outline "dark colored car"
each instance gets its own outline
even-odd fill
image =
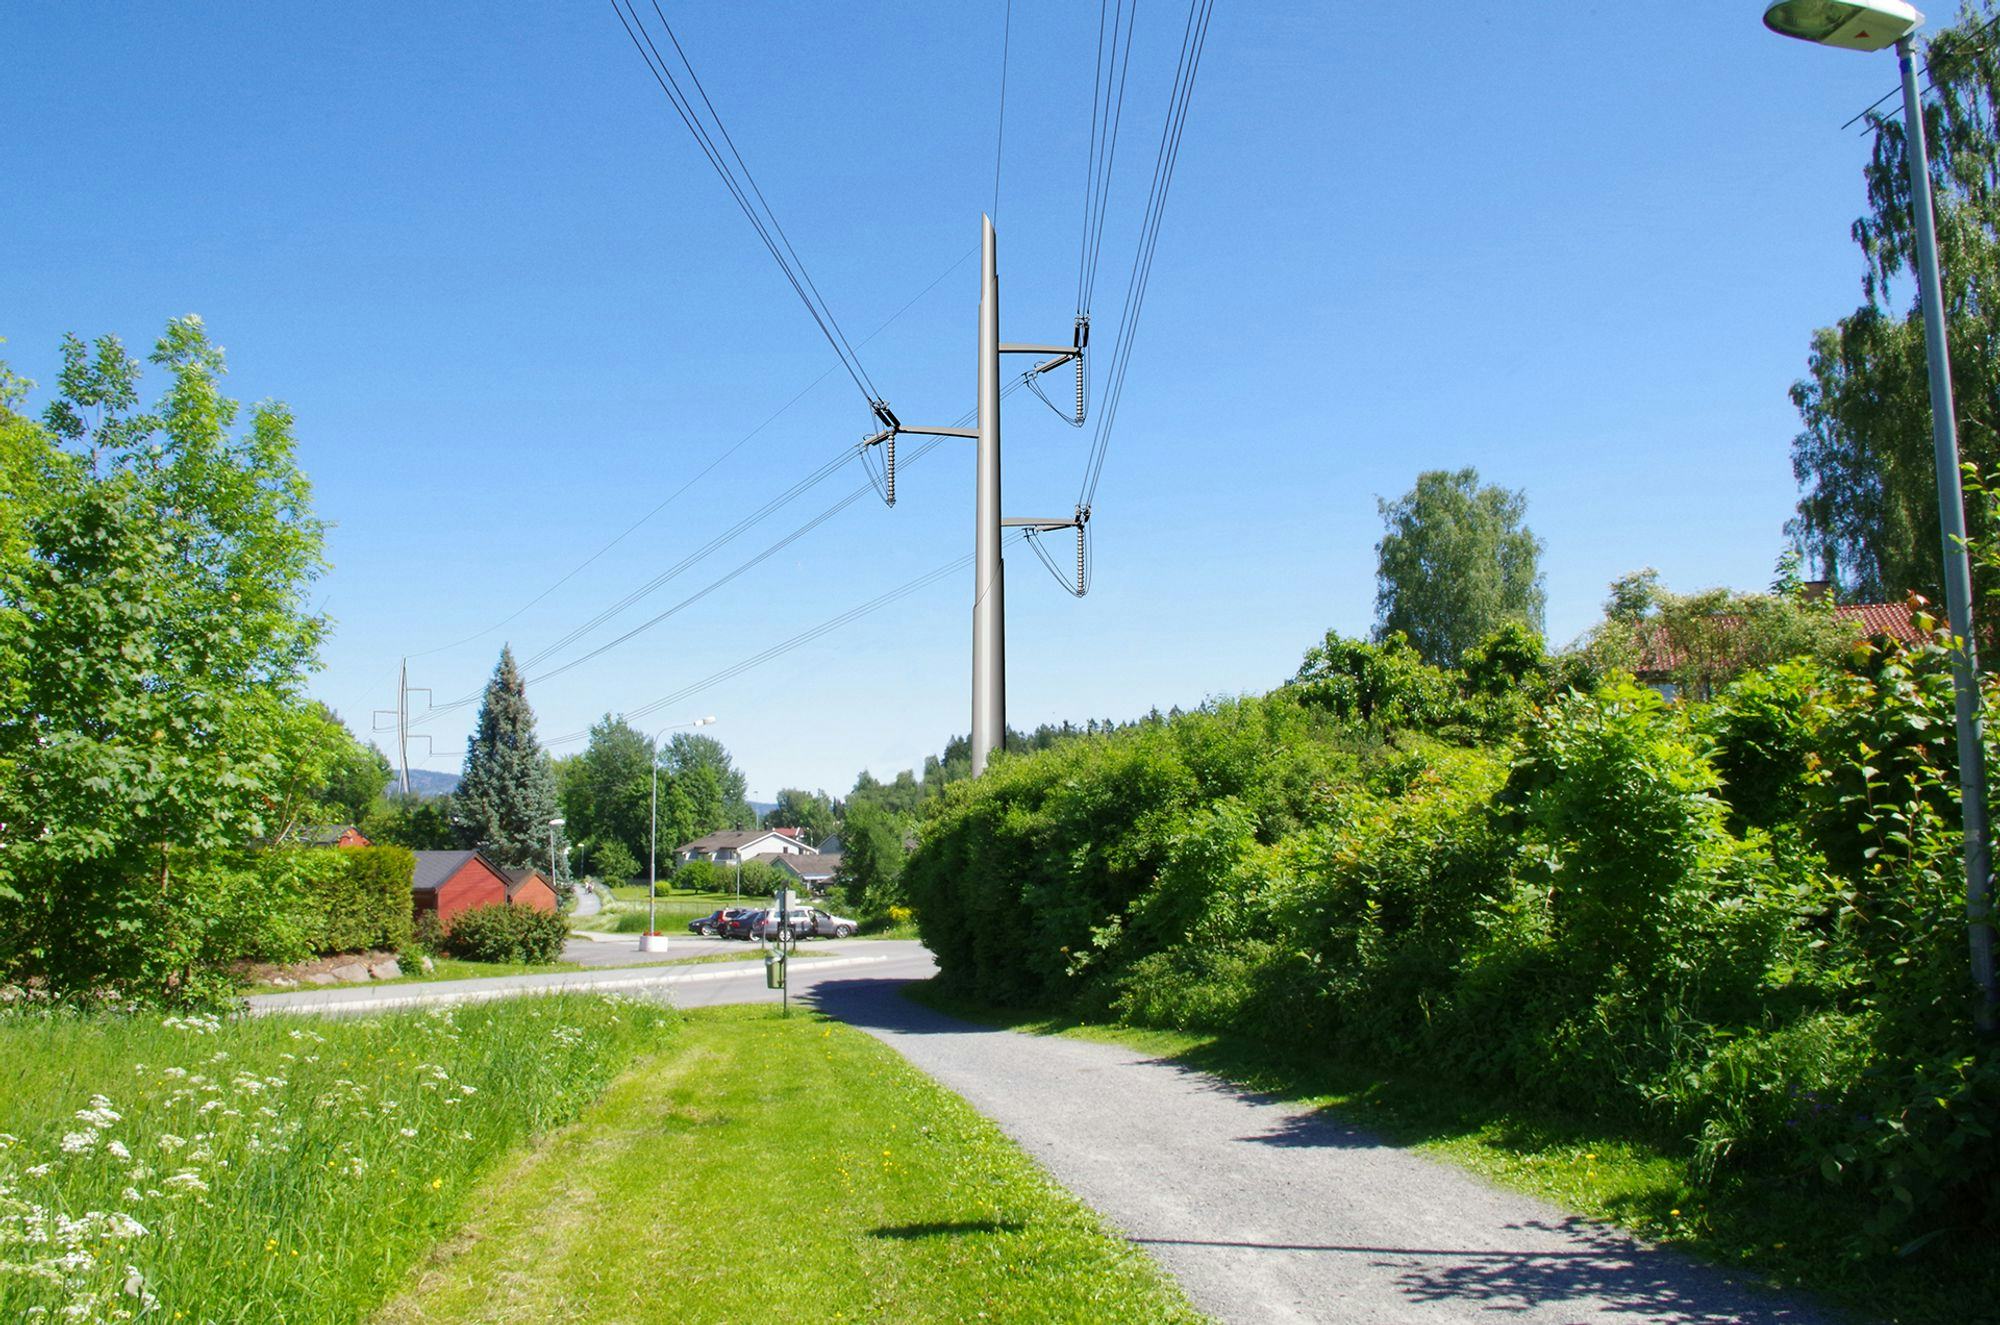
[[[762,910],[737,910],[727,914],[719,923],[717,932],[720,937],[728,939],[750,939],[756,937],[766,912]]]
[[[711,937],[721,934],[724,925],[729,919],[744,914],[745,908],[722,908],[705,917],[699,917],[689,922],[687,926],[690,933]]]

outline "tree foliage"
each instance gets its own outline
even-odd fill
[[[546,859],[551,818],[556,817],[556,799],[550,763],[535,734],[535,719],[510,648],[504,648],[486,690],[473,733],[469,738],[464,773],[451,801],[453,820],[462,846],[481,848],[507,868],[522,868]]]
[[[824,791],[811,792],[794,788],[785,788],[778,792],[776,806],[764,817],[764,826],[771,828],[794,827],[801,829],[803,839],[815,845],[836,832],[838,823],[834,806]]]
[[[906,831],[902,821],[876,804],[865,802],[852,806],[842,829],[842,857],[834,882],[845,890],[849,905],[869,919],[886,913],[888,907],[905,901],[900,882],[907,854],[904,842]]]
[[[311,513],[309,484],[295,462],[290,411],[270,401],[244,411],[219,388],[225,362],[197,317],[170,321],[149,358],[167,382],[153,406],[141,406],[142,367],[114,337],[64,340],[57,392],[40,429],[0,407],[0,479],[7,512],[0,531],[0,971],[53,992],[201,997],[241,899],[218,880],[220,854],[281,831],[303,788],[324,788],[332,771],[318,739],[326,728],[300,696],[326,624],[305,607],[304,592],[321,571],[322,525]]]
[[[1377,502],[1387,530],[1378,545],[1377,639],[1404,635],[1424,660],[1438,666],[1455,666],[1465,650],[1507,621],[1541,631],[1546,595],[1538,562],[1542,544],[1525,526],[1525,493],[1481,484],[1475,468],[1420,473],[1413,489],[1395,502]]]
[[[1918,592],[1938,598],[1941,545],[1922,315],[1909,280],[1899,303],[1892,287],[1915,268],[1905,135],[1899,107],[1887,107],[1868,116],[1875,141],[1864,176],[1868,209],[1851,230],[1863,256],[1863,302],[1853,313],[1812,334],[1806,376],[1791,389],[1803,426],[1792,446],[1793,469],[1803,491],[1789,532],[1824,575],[1858,598],[1877,600]],[[1963,458],[1991,473],[2000,458],[2000,306],[1992,292],[2000,288],[2000,54],[1983,29],[1993,7],[1983,2],[1926,40],[1925,59],[1933,89],[1925,104],[1947,332]],[[1989,512],[1977,507],[1967,513],[1974,539],[1990,539],[1994,528]]]

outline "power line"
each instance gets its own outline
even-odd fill
[[[825,300],[821,296],[723,124],[670,25],[654,0],[653,7],[689,78],[742,176],[739,180],[703,118],[673,72],[636,7],[635,0],[611,0],[616,15],[653,76],[742,211],[872,409],[882,400]]]
[[[1121,322],[1111,358],[1108,380],[1098,414],[1098,425],[1077,505],[1086,511],[1091,505],[1100,479],[1136,335],[1164,211],[1173,176],[1199,64],[1215,0],[1190,0],[1188,19],[1155,164],[1155,171],[1136,249]]]
[[[454,649],[499,630],[541,602],[667,508],[817,388],[835,370],[829,367],[751,430],[727,447],[673,492],[521,606],[493,624],[450,643],[407,655],[414,659]],[[976,246],[962,254],[859,342],[866,346],[911,309],[978,251]]]
[[[1100,0],[1100,19],[1096,67],[1094,71],[1092,116],[1078,282],[1077,313],[1080,318],[1089,316],[1101,246],[1130,59],[1133,30],[1136,23],[1137,0],[1133,0],[1129,16],[1122,0],[1110,12],[1108,60],[1106,56],[1106,15],[1110,0]]]
[[[974,558],[968,554],[932,569],[872,599],[671,693],[634,708],[622,711],[620,716],[630,721],[682,702],[707,689],[740,675],[807,644],[965,569]],[[543,743],[551,747],[587,739],[590,733],[587,729],[551,739]]]
[[[632,640],[708,596],[815,529],[874,489],[872,480],[848,492],[769,545],[677,603],[621,635],[555,667],[525,678],[525,684],[538,684],[570,670]],[[535,653],[522,669],[548,658],[730,540],[807,487],[822,481],[855,457],[852,448],[765,507],[636,590],[586,624],[567,633],[562,640]],[[413,727],[481,701],[483,686],[446,703],[432,707],[409,721]],[[909,453],[898,467],[916,464],[948,439],[932,437]],[[1003,398],[1019,389],[1024,378],[1017,378],[1001,391]],[[974,409],[959,416],[958,425],[968,424],[976,413]]]
[[[1883,94],[1841,125],[1842,132],[1865,119],[1883,103],[1901,94],[1900,83]],[[1978,39],[1992,30],[2000,21],[1999,13],[1966,34],[1966,40],[1977,45]],[[1927,50],[1925,64],[1926,84],[1923,91],[1927,93],[1935,91],[1937,84],[1937,72],[1930,63]]]

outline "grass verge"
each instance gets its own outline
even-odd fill
[[[570,1120],[644,1048],[655,1048],[677,1019],[659,1005],[596,997],[555,997],[333,1022],[281,1017],[223,1022],[211,1017],[16,1015],[0,1019],[0,1320],[94,1320],[350,1322],[367,1316],[438,1236],[461,1221],[468,1195],[492,1163],[527,1137]]]
[[[475,962],[446,958],[434,958],[435,969],[429,973],[414,971],[390,980],[375,980],[329,985],[306,984],[288,985],[263,984],[244,986],[243,994],[310,992],[317,990],[391,986],[512,976],[584,971],[609,972],[657,967],[674,967],[749,960],[761,957],[761,950],[750,944],[747,951],[708,954],[607,964],[587,964],[563,961],[542,964]],[[797,951],[795,959],[831,955],[825,952]]]
[[[515,1321],[709,1322],[790,1319],[818,1321],[1192,1321],[1200,1319],[1150,1261],[1116,1237],[969,1106],[863,1033],[813,1016],[752,1006],[689,1013],[671,1050],[638,1062],[579,1122],[487,1182],[477,1227],[433,1256],[377,1325]],[[606,1257],[605,1230],[623,1230],[614,1256]]]
[[[1242,1038],[1127,1026],[1059,1014],[1006,1011],[952,997],[927,983],[910,986],[908,997],[951,1016],[1011,1029],[1118,1043],[1308,1107],[1325,1108],[1393,1143],[1457,1163],[1505,1187],[1542,1197],[1577,1213],[1623,1226],[1647,1239],[1747,1273],[1774,1289],[1802,1289],[1874,1319],[1908,1325],[2000,1320],[1989,1304],[2000,1297],[2000,1272],[1986,1259],[1960,1255],[1891,1260],[1858,1257],[1840,1230],[1857,1226],[1859,1215],[1825,1199],[1770,1182],[1740,1181],[1699,1190],[1689,1183],[1686,1161],[1661,1139],[1623,1132],[1590,1118],[1530,1107],[1457,1082],[1406,1072],[1389,1073],[1329,1057]]]

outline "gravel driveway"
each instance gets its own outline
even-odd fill
[[[900,995],[903,981],[866,968],[818,982],[809,995],[824,1011],[876,1035],[999,1124],[1066,1186],[1161,1261],[1203,1310],[1226,1322],[1644,1322],[1816,1325],[1838,1319],[1804,1303],[1740,1285],[1724,1274],[1583,1220],[1531,1198],[1504,1192],[1461,1170],[1396,1148],[1307,1111],[1120,1046],[979,1027],[927,1010]]]

